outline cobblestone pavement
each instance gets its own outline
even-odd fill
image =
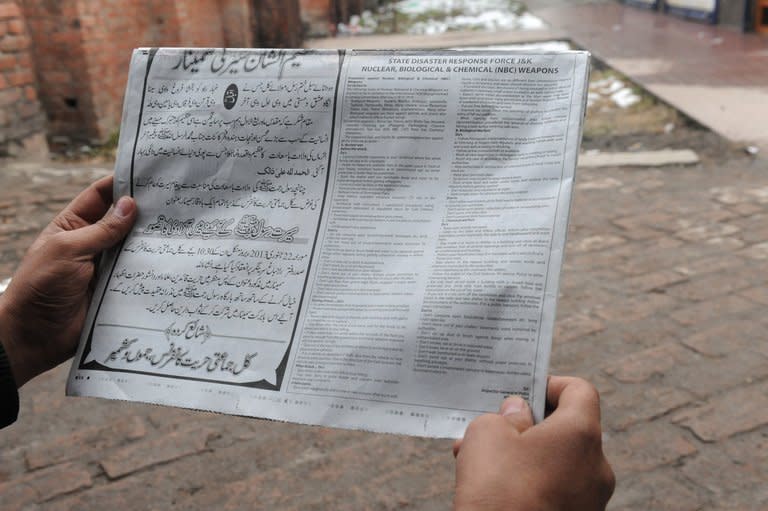
[[[765,333],[768,317],[768,162],[736,157],[724,163],[711,162],[689,168],[581,170],[578,176],[552,362],[552,373],[581,375],[593,381],[603,393],[606,450],[619,478],[612,510],[768,510],[768,345]],[[23,388],[20,422],[0,433],[0,510],[321,509],[347,510],[448,509],[452,495],[453,465],[450,442],[309,427],[95,399],[64,397],[65,365],[41,376]],[[104,169],[5,163],[0,170],[0,277],[8,276],[37,231],[83,186],[104,173]]]

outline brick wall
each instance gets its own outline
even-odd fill
[[[13,153],[33,140],[39,139],[44,127],[44,117],[38,98],[30,48],[30,40],[22,14],[16,2],[0,0],[0,154]]]
[[[132,49],[141,46],[252,46],[252,38],[249,30],[251,15],[250,0],[20,0],[30,28],[40,91],[49,121],[49,136],[55,142],[104,142],[115,133],[119,126],[128,67]]]
[[[4,141],[19,138],[28,133],[44,133],[46,116],[48,137],[55,143],[103,143],[116,133],[119,126],[128,67],[132,49],[139,46],[296,47],[301,45],[301,24],[298,0],[0,0],[0,153]],[[332,0],[334,7],[340,1],[355,2],[359,0]]]

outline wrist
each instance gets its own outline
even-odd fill
[[[31,356],[25,352],[22,344],[18,342],[18,329],[15,325],[15,316],[9,308],[5,294],[0,297],[0,342],[4,351],[17,388],[19,388],[25,383],[33,377],[30,370]]]

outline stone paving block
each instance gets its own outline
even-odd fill
[[[631,231],[640,228],[648,228],[668,232],[672,232],[678,229],[677,221],[679,216],[670,213],[654,211],[654,212],[616,218],[611,220],[611,223],[627,231]]]
[[[597,316],[606,321],[631,321],[641,319],[672,307],[675,302],[674,299],[663,294],[654,293],[650,293],[621,300],[616,300],[616,303],[595,310],[594,312]]]
[[[750,272],[745,271],[741,273],[720,273],[710,274],[688,282],[677,285],[668,289],[667,293],[682,300],[701,301],[729,294],[744,289],[748,288],[763,280],[761,277],[754,275]]]
[[[741,230],[737,226],[728,224],[718,223],[713,223],[711,224],[694,227],[676,232],[675,236],[685,241],[700,241],[718,237],[728,236],[739,232]]]
[[[619,236],[613,235],[595,235],[593,236],[586,237],[573,241],[569,241],[568,244],[567,250],[572,251],[577,253],[582,252],[590,252],[602,250],[626,243],[627,240]]]
[[[92,453],[108,449],[126,442],[139,439],[146,435],[146,427],[144,421],[139,417],[133,416],[120,419],[104,427],[89,428],[82,430],[44,442],[27,450],[25,457],[27,465],[31,471],[65,461],[77,458],[81,460]]]
[[[578,314],[566,317],[562,319],[558,319],[555,326],[555,332],[553,337],[554,343],[565,343],[602,331],[605,327],[603,322],[595,318],[586,315]]]
[[[768,242],[764,242],[762,243],[754,244],[742,250],[738,254],[752,259],[759,260],[763,260],[768,259]]]
[[[742,320],[730,321],[710,327],[704,330],[682,338],[681,342],[689,348],[709,357],[724,357],[738,350],[754,351],[768,357],[768,343],[762,342],[767,329],[766,325],[753,319],[747,318]]]
[[[668,287],[688,281],[688,277],[680,272],[675,270],[660,270],[650,273],[636,276],[625,280],[624,283],[627,289],[644,292],[656,291],[664,289]]]
[[[674,270],[689,277],[739,268],[744,266],[744,259],[737,257],[724,257],[721,255],[716,255],[692,260],[675,267]]]
[[[637,275],[650,273],[662,269],[673,269],[679,266],[684,265],[693,260],[720,253],[719,246],[703,244],[696,246],[674,238],[660,238],[654,241],[664,242],[664,244],[659,243],[658,246],[642,247],[633,246],[635,254],[627,260],[626,264],[620,270],[629,275]]]
[[[762,470],[768,470],[768,427],[762,427],[754,431],[734,436],[725,440],[718,445],[725,451],[730,459],[738,463],[750,463],[764,469]]]
[[[62,495],[70,493],[86,488],[91,487],[93,483],[89,472],[83,467],[75,463],[70,463],[55,466],[42,470],[29,473],[23,476],[0,485],[0,494],[4,509],[12,510],[24,508],[28,504],[47,501]]]
[[[706,405],[698,408],[683,411],[674,417],[674,422],[688,428],[701,440],[705,442],[713,442],[730,437],[736,434],[750,431],[768,424],[768,382],[737,388],[712,398]]]
[[[172,509],[173,486],[176,482],[165,479],[150,481],[142,481],[138,484],[130,478],[98,486],[50,501],[42,506],[42,511],[140,511],[157,511]]]
[[[758,303],[762,305],[768,305],[768,286],[762,285],[752,288],[743,290],[737,294],[743,297]]]
[[[695,456],[685,460],[681,470],[689,479],[697,485],[707,489],[711,493],[720,496],[734,492],[751,490],[766,483],[765,476],[765,468],[749,462],[749,458],[740,460],[733,460],[726,453],[714,446],[708,446]]]
[[[655,375],[662,375],[677,365],[684,362],[691,356],[691,352],[676,343],[669,343],[631,354],[619,360],[613,361],[603,368],[606,373],[624,383],[638,383],[647,381]]]
[[[697,353],[666,374],[666,381],[671,384],[684,387],[691,392],[703,399],[725,391],[751,384],[764,378],[768,377],[768,358],[753,351],[734,349],[722,358],[714,358],[702,356]]]
[[[751,229],[743,231],[738,234],[739,239],[743,240],[745,243],[752,244],[765,243],[768,239],[768,226],[762,226],[760,227]]]
[[[686,437],[685,430],[659,420],[641,427],[635,427],[626,432],[611,434],[605,444],[606,454],[618,476],[627,476],[633,473],[647,471],[665,465],[673,464],[684,458],[698,452],[697,446]]]
[[[717,247],[718,250],[727,253],[744,248],[746,243],[734,236],[725,236],[723,237],[716,237],[707,239],[705,243],[710,246]]]
[[[746,189],[734,186],[728,186],[724,187],[718,187],[710,189],[710,194],[716,202],[730,206],[748,203],[754,199],[754,196],[748,194]]]
[[[623,385],[619,384],[613,393],[606,394],[601,392],[604,425],[615,431],[623,431],[636,424],[654,420],[695,401],[695,396],[686,390],[667,385],[633,384]]]
[[[216,433],[210,429],[202,428],[183,431],[177,431],[149,440],[133,444],[108,454],[100,463],[108,477],[112,479],[116,479],[157,464],[165,463],[207,450],[208,437]]]
[[[700,511],[703,506],[709,499],[702,491],[683,478],[677,469],[667,468],[666,469],[647,472],[618,479],[616,491],[607,508],[610,511]]]
[[[690,326],[704,324],[712,322],[718,318],[727,317],[740,317],[758,308],[753,302],[739,296],[734,295],[730,295],[725,297],[717,298],[678,309],[670,313],[670,317],[685,326]]]
[[[736,203],[738,204],[729,205],[727,210],[731,211],[737,215],[745,217],[755,215],[764,211],[764,207],[760,205],[756,204],[748,203]]]

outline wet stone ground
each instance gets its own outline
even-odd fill
[[[594,382],[602,393],[606,450],[619,479],[611,510],[768,510],[768,344],[766,340],[768,286],[768,163],[728,151],[704,159],[699,166],[652,169],[610,168],[578,171],[552,358],[552,373],[584,376]],[[158,510],[162,509],[439,510],[449,509],[453,480],[452,442],[308,427],[144,405],[64,396],[65,365],[37,378],[21,390],[22,410],[18,423],[0,433],[0,508],[10,510]],[[0,165],[0,278],[8,277],[37,232],[84,186],[107,172],[107,164],[5,162]]]

